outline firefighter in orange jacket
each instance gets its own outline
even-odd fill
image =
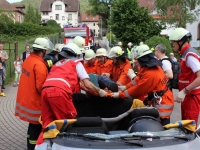
[[[109,59],[108,56],[107,52],[105,48],[100,48],[98,49],[97,49],[96,53],[96,57],[98,60],[96,67],[96,74],[100,75],[105,74],[106,74],[107,78],[108,76],[109,78],[112,73],[113,63],[112,65],[112,60]]]
[[[93,50],[87,50],[86,49],[84,58],[85,62],[84,63],[84,67],[87,73],[90,74],[96,74],[96,65],[98,61],[97,60],[95,57],[95,54]]]
[[[161,67],[162,65],[160,61],[156,59],[155,58],[152,52],[147,45],[141,45],[136,48],[136,60],[140,65],[140,70],[137,77],[134,73],[129,71],[127,75],[133,79],[124,89],[124,91],[114,93],[113,96],[115,98],[128,98],[132,99],[137,98],[143,95],[148,94],[148,99],[149,99],[151,103],[150,104],[157,108],[159,110],[161,123],[163,125],[170,123],[170,116],[173,110],[174,104],[173,96],[172,91],[168,89],[166,84],[168,79],[167,78],[164,73]]]
[[[44,132],[44,130],[48,124],[55,120],[66,119],[72,119],[76,118],[77,113],[72,100],[72,94],[80,90],[78,89],[77,88],[77,84],[81,81],[87,89],[98,93],[100,97],[104,97],[108,94],[105,91],[100,89],[95,86],[89,81],[89,77],[84,68],[81,62],[82,59],[78,59],[81,54],[80,48],[75,44],[73,43],[69,43],[63,47],[61,52],[59,54],[59,60],[51,69],[44,84],[43,85],[42,96],[41,102],[42,100],[42,126],[43,130]],[[41,138],[43,137],[43,133],[42,131],[38,140],[38,141],[42,141]],[[37,142],[37,144],[42,144],[39,142]]]
[[[29,123],[27,135],[27,144],[28,150],[34,150],[36,141],[41,131],[42,127],[38,120],[41,115],[41,96],[42,86],[46,79],[48,73],[47,68],[44,61],[43,62],[43,58],[46,54],[47,50],[49,50],[48,46],[50,41],[48,39],[44,38],[37,38],[34,42],[33,46],[32,44],[33,51],[23,64],[22,67],[22,72],[18,89],[16,102],[15,111],[15,116],[19,117],[20,120],[26,121]]]
[[[112,77],[111,75],[111,77],[114,82],[115,82],[120,86],[125,85],[131,81],[129,77],[127,75],[128,71],[131,67],[131,65],[129,61],[125,56],[125,54],[123,50],[118,46],[116,46],[112,48],[111,49],[109,53],[109,59],[110,57],[113,61]]]

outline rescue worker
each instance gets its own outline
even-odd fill
[[[95,54],[93,50],[87,50],[86,49],[85,54],[84,61],[85,59],[84,67],[87,73],[90,74],[96,74],[96,66],[98,61],[97,60]]]
[[[107,76],[107,78],[108,76],[109,78],[112,73],[113,65],[112,60],[108,58],[108,56],[107,52],[105,48],[101,48],[97,50],[96,53],[96,57],[98,60],[96,67],[96,74],[100,75],[104,75],[103,74]]]
[[[131,53],[132,47],[132,43],[130,41],[127,45],[128,47],[126,49],[126,55],[129,60],[132,66],[132,63],[133,65],[132,59],[131,55],[132,57]]]
[[[48,124],[55,120],[66,119],[72,119],[76,118],[77,113],[72,100],[72,94],[78,91],[80,91],[80,86],[78,90],[77,83],[78,85],[80,80],[86,88],[94,92],[97,92],[101,97],[105,97],[107,93],[105,91],[94,86],[94,84],[89,81],[89,77],[84,68],[81,62],[81,59],[77,59],[81,53],[80,49],[79,48],[76,44],[72,43],[69,43],[63,47],[62,50],[59,54],[59,61],[52,67],[50,72],[47,77],[45,82],[43,85],[41,100],[42,104],[42,124],[43,132],[44,130]],[[37,145],[42,143],[43,142],[42,137],[43,139],[43,133],[42,131],[38,140]]]
[[[148,46],[143,44],[143,45],[138,46],[136,49],[137,54],[136,55],[136,62],[138,62],[140,66],[140,69],[138,73],[137,78],[133,71],[129,71],[127,75],[133,80],[130,83],[125,86],[120,86],[119,89],[123,92],[119,92],[113,93],[113,97],[115,98],[119,98],[119,97],[124,99],[127,98],[131,99],[138,98],[145,95],[146,94],[148,94],[148,98],[151,102],[150,105],[152,105],[158,109],[159,110],[161,123],[163,125],[170,123],[170,116],[173,110],[174,103],[172,91],[168,89],[166,84],[167,82],[167,78],[164,73],[161,67],[161,62],[155,58],[152,52],[149,48]]]
[[[79,57],[84,58],[85,54],[85,39],[84,38],[80,36],[76,36],[73,41],[73,43],[74,43],[79,47],[82,54],[82,55]]]
[[[179,74],[179,92],[176,98],[176,101],[180,103],[181,101],[181,106],[182,120],[195,120],[197,124],[198,122],[198,118],[200,110],[200,64],[199,59],[200,61],[200,56],[198,52],[193,48],[191,47],[189,43],[191,36],[192,36],[190,32],[183,28],[176,28],[171,34],[169,37],[170,42],[173,44],[173,50],[175,51],[179,51],[181,55],[180,58],[180,65],[181,71]]]
[[[30,150],[34,150],[36,142],[37,139],[41,131],[42,127],[38,120],[41,115],[41,98],[42,86],[46,79],[48,73],[47,68],[43,59],[50,47],[49,48],[50,42],[48,39],[44,38],[37,38],[32,45],[33,51],[30,55],[22,65],[22,72],[20,80],[20,83],[18,87],[15,110],[15,116],[20,117],[18,118],[29,123],[28,127],[27,136],[27,149]]]
[[[119,85],[121,85],[119,86],[125,85],[131,81],[129,77],[127,75],[128,71],[131,67],[131,64],[130,64],[128,59],[125,56],[124,50],[123,52],[121,48],[122,47],[116,46],[112,48],[111,49],[109,53],[109,58],[111,58],[113,62],[112,73],[111,79]]]
[[[60,43],[56,44],[52,51],[44,57],[44,61],[46,62],[47,69],[48,67],[48,71],[49,73],[51,68],[58,60],[58,55],[62,48],[63,44],[58,44]]]

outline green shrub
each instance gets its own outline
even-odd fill
[[[170,53],[173,52],[171,45],[169,41],[166,37],[160,36],[154,36],[149,39],[145,41],[145,45],[146,43],[150,48],[154,48],[159,44],[164,44],[166,47],[167,51],[166,55],[169,56]]]

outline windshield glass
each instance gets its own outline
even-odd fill
[[[80,29],[81,30],[76,29],[78,30],[65,30],[64,36],[66,37],[64,38],[74,38],[76,36],[80,36],[84,38],[86,37],[86,30]]]

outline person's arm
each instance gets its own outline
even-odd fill
[[[78,77],[81,81],[82,82],[84,87],[89,90],[90,90],[99,94],[99,96],[104,97],[108,94],[103,90],[97,87],[91,82],[90,83],[89,77],[86,71],[85,70],[85,69],[82,64],[82,63],[79,62],[76,66],[76,70],[77,70]]]
[[[186,87],[189,91],[192,90],[200,85],[200,64],[199,60],[192,56],[188,56],[187,62],[187,66],[191,68],[196,75],[197,76],[195,80],[190,84]]]
[[[173,77],[172,65],[170,61],[166,60],[163,60],[162,62],[163,66],[162,67],[165,74],[168,79],[172,79]]]

